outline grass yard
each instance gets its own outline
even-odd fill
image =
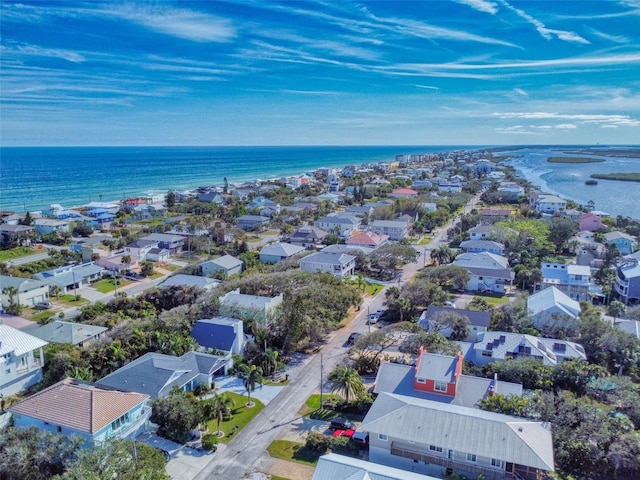
[[[272,480],[291,480],[289,479],[284,477],[276,476],[273,475],[269,478]]]
[[[104,294],[109,293],[115,290],[114,280],[106,278],[97,282],[92,285],[97,291]],[[120,280],[118,286],[121,287],[126,285],[126,281]]]
[[[31,255],[38,253],[42,253],[43,252],[38,252],[28,247],[17,247],[12,249],[4,250],[0,250],[0,262],[4,262],[15,259]]]
[[[306,448],[304,444],[286,440],[274,440],[267,449],[268,453],[273,457],[288,461],[292,461],[311,466],[316,466],[319,457],[326,453],[321,451],[313,450]]]
[[[374,283],[366,282],[365,289],[365,294],[366,294],[370,296],[374,296],[378,294],[384,287],[383,285],[376,284]]]
[[[66,306],[73,307],[81,306],[89,303],[88,300],[81,297],[77,300],[75,299],[75,295],[71,294],[67,294],[65,295],[61,295],[56,301],[56,303],[60,303]]]
[[[306,401],[304,406],[299,410],[299,414],[315,420],[323,420],[328,422],[332,419],[338,417],[345,417],[352,421],[362,422],[363,418],[363,414],[359,414],[339,412],[328,408],[320,409],[320,393],[316,394],[312,394]],[[325,394],[323,396],[323,401],[326,405],[328,400],[339,401],[344,400],[340,396],[333,394]]]
[[[473,298],[480,298],[484,300],[489,306],[489,308],[494,308],[498,306],[508,302],[508,296],[505,295],[501,296],[486,294],[480,293],[476,293]]]
[[[47,323],[57,314],[52,311],[46,311],[32,310],[34,313],[31,315],[25,315],[29,320],[37,322],[43,325]]]
[[[223,393],[233,399],[234,405],[232,411],[232,419],[225,421],[223,420],[220,425],[220,430],[224,432],[224,436],[218,439],[220,443],[227,443],[232,439],[234,434],[241,430],[256,416],[264,409],[264,404],[260,401],[252,397],[252,401],[255,405],[250,408],[246,407],[247,397],[243,395],[236,394],[232,392]],[[217,420],[214,419],[207,422],[208,431],[212,433],[217,432]],[[203,401],[204,403],[212,401],[209,399]]]

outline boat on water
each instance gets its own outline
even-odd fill
[[[585,185],[596,185],[598,184],[597,180],[591,179],[585,181]]]

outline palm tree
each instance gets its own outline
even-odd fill
[[[355,397],[364,392],[365,388],[362,379],[354,368],[345,366],[339,366],[329,374],[328,379],[332,384],[331,392],[336,393],[344,397],[347,404],[350,402],[350,398]]]
[[[439,247],[431,251],[430,257],[439,265],[450,262],[453,257],[453,252],[448,246],[443,244]]]
[[[240,365],[240,369],[242,372],[244,386],[247,391],[248,397],[247,407],[251,407],[254,405],[251,401],[251,392],[255,390],[256,383],[261,383],[263,378],[263,369],[254,365]]]
[[[262,354],[263,358],[263,370],[265,375],[271,375],[273,380],[275,380],[275,375],[277,371],[278,363],[278,351],[273,349],[268,349]]]
[[[60,286],[56,285],[50,285],[50,287],[49,291],[50,295],[55,296],[57,300],[62,292],[62,290]]]
[[[11,286],[7,286],[2,289],[2,294],[6,295],[8,298],[9,305],[6,312],[13,314],[19,314],[21,309],[19,302],[19,299],[16,303],[16,298],[20,291],[15,287]]]
[[[208,404],[210,409],[210,415],[216,418],[217,422],[217,429],[215,434],[222,437],[222,433],[220,429],[220,424],[223,419],[225,414],[230,411],[233,404],[233,400],[229,396],[225,394],[219,395],[215,392],[210,404]]]

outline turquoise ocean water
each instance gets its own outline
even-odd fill
[[[172,189],[188,189],[212,185],[221,185],[225,176],[230,183],[274,178],[307,172],[322,166],[332,167],[393,160],[397,154],[443,152],[464,149],[468,147],[434,146],[420,147],[402,146],[354,147],[37,147],[5,147],[0,149],[0,209],[19,212],[40,210],[55,202],[67,207],[78,206],[93,201],[111,201],[152,192],[163,194]]]
[[[53,203],[59,203],[66,207],[78,206],[93,201],[110,201],[150,193],[165,193],[171,189],[188,189],[211,185],[221,185],[225,176],[231,183],[273,178],[307,172],[322,166],[333,167],[393,160],[397,154],[419,154],[460,150],[479,150],[480,146],[342,146],[336,147],[0,147],[0,209],[19,212],[40,210]],[[640,159],[615,157],[608,157],[605,162],[585,164],[552,164],[545,161],[548,156],[561,154],[563,150],[557,146],[513,150],[515,157],[510,162],[524,178],[550,192],[586,205],[592,199],[598,208],[611,214],[640,218],[640,183],[599,180],[598,186],[585,186],[584,182],[591,173],[624,172],[640,172]]]

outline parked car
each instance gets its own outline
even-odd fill
[[[376,324],[378,321],[380,317],[380,314],[377,312],[370,314],[369,319],[369,323],[372,324]]]
[[[351,438],[352,438],[355,433],[356,433],[354,429],[348,429],[344,430],[340,429],[337,429],[333,431],[332,436],[335,437],[345,436]]]
[[[353,345],[361,335],[360,333],[354,332],[349,335],[347,342],[349,345]]]
[[[355,431],[355,425],[349,420],[345,418],[341,417],[337,417],[337,418],[332,419],[330,423],[330,428],[334,430],[338,429],[339,430],[343,430],[354,429]]]
[[[41,302],[37,302],[34,306],[33,308],[39,310],[44,310],[48,309],[52,307],[52,303],[48,301],[45,301]]]
[[[356,431],[351,437],[351,441],[361,448],[365,448],[368,447],[369,443],[369,434],[366,432],[358,432]]]

